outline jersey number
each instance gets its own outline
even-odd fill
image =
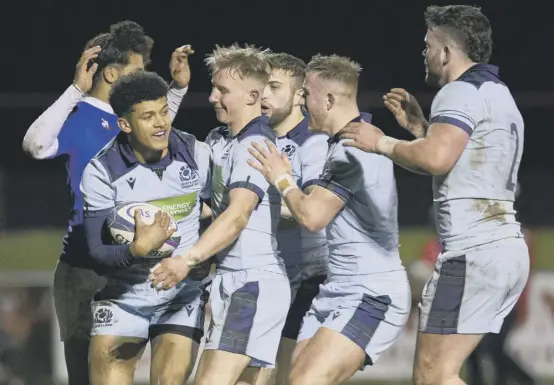
[[[516,180],[517,176],[515,171],[515,167],[517,159],[519,152],[520,140],[519,135],[516,124],[512,123],[510,127],[510,134],[515,137],[515,149],[512,161],[508,180],[505,188],[510,191],[514,192],[516,188]]]

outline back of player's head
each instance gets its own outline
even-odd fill
[[[357,89],[359,77],[362,69],[361,65],[347,57],[335,55],[324,56],[320,54],[316,54],[307,65],[306,69],[306,73],[315,73],[319,79],[337,82],[348,86]]]
[[[271,69],[274,70],[280,70],[290,75],[294,80],[293,84],[295,88],[301,88],[304,80],[306,68],[306,64],[303,60],[296,57],[292,55],[285,53],[268,53],[266,56]]]
[[[110,32],[101,34],[88,41],[84,49],[87,49],[96,46],[100,46],[102,50],[94,61],[98,65],[98,69],[95,75],[94,82],[96,83],[101,77],[104,69],[109,66],[124,66],[129,64],[129,55],[134,54],[142,56],[145,67],[150,61],[150,55],[154,43],[153,39],[145,34],[143,28],[135,22],[131,21],[122,21],[110,26]]]
[[[205,62],[209,68],[212,76],[221,71],[227,70],[234,74],[238,75],[242,79],[249,78],[257,80],[264,84],[268,82],[270,74],[268,62],[266,56],[270,50],[262,50],[253,46],[246,45],[244,48],[234,44],[228,47],[216,46],[212,53],[206,57]]]
[[[432,6],[428,7],[425,13],[425,19],[428,30],[438,29],[448,38],[452,39],[471,61],[478,63],[487,63],[491,57],[492,51],[492,32],[489,20],[481,11],[479,7],[464,5],[450,5],[446,6]]]
[[[112,88],[110,94],[109,101],[116,115],[120,117],[128,116],[133,111],[133,107],[141,102],[150,101],[154,101],[166,96],[168,91],[168,85],[165,80],[155,73],[144,71],[137,71],[124,76],[117,81]]]

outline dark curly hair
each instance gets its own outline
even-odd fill
[[[168,84],[156,73],[144,71],[138,71],[126,75],[119,79],[113,86],[110,93],[109,101],[116,115],[120,117],[128,116],[132,111],[135,105],[145,101],[152,101],[157,100],[167,95],[168,89]]]
[[[439,29],[453,39],[473,62],[480,63],[487,63],[491,57],[492,51],[492,32],[489,20],[481,11],[479,7],[464,5],[450,5],[446,6],[430,6],[426,9],[425,16],[425,21],[428,29]]]
[[[142,56],[146,67],[150,62],[150,57],[154,42],[153,39],[145,34],[143,28],[137,23],[129,20],[119,22],[110,26],[110,32],[101,34],[93,38],[86,43],[85,50],[94,46],[100,46],[102,50],[94,61],[88,64],[98,63],[98,69],[95,75],[94,84],[100,78],[103,71],[107,66],[114,65],[124,66],[129,64],[129,54],[137,54]]]
[[[270,53],[266,55],[266,56],[270,66],[273,70],[281,70],[290,73],[291,77],[294,78],[296,88],[301,88],[305,76],[306,64],[303,60],[296,57],[287,53]]]

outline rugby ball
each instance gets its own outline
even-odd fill
[[[157,206],[147,203],[123,203],[116,206],[113,210],[111,214],[107,219],[107,226],[115,244],[129,244],[134,240],[135,223],[134,216],[136,210],[140,210],[142,220],[147,224],[152,224],[156,213],[161,210]],[[175,233],[157,250],[152,250],[145,258],[162,258],[171,254],[176,249],[180,242],[181,237]],[[177,230],[177,222],[171,217],[169,228],[173,228]]]

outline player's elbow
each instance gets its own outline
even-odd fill
[[[48,158],[49,154],[45,151],[44,151],[42,147],[37,145],[30,140],[25,140],[27,139],[26,137],[23,141],[22,146],[23,151],[28,155],[34,159],[35,159],[39,160]]]
[[[426,170],[425,170],[429,175],[434,176],[443,176],[449,173],[453,167],[455,163],[448,155],[441,154],[437,154],[428,158]]]
[[[304,228],[310,232],[318,232],[324,229],[327,225],[326,221],[322,218],[318,218],[317,216],[306,216],[308,217],[304,217],[301,223]]]

